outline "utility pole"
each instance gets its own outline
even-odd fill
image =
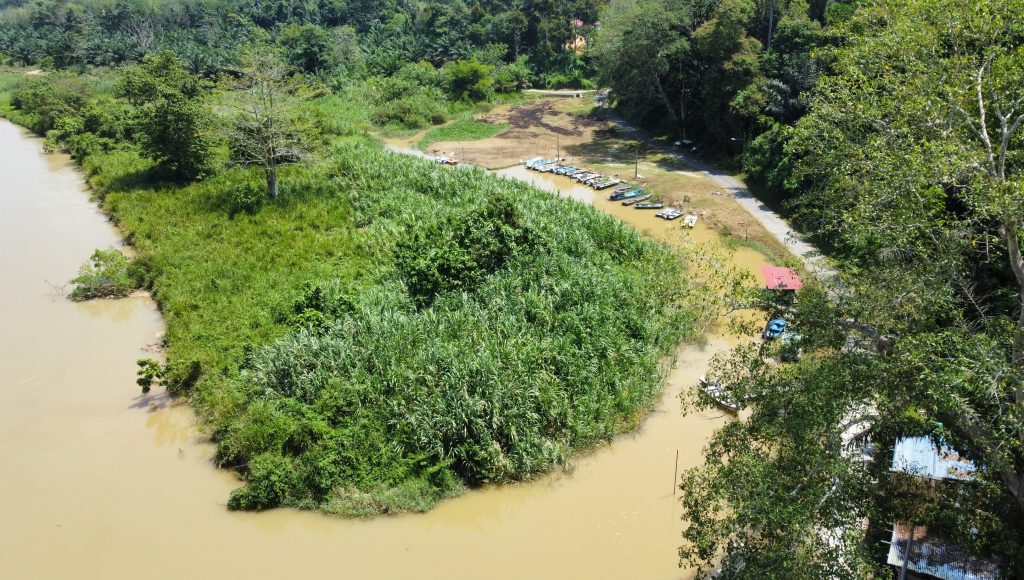
[[[903,561],[899,575],[899,580],[905,580],[911,556],[911,552],[913,548],[915,529],[915,524],[911,523],[909,530],[906,552],[905,552]]]

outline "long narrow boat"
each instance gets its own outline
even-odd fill
[[[606,180],[609,179],[608,178],[599,174],[595,173],[593,177],[590,177],[586,179],[582,180],[582,183],[589,185]]]
[[[575,171],[569,172],[565,174],[566,176],[574,179],[579,176],[589,173],[589,170],[585,169],[576,169]]]
[[[603,177],[598,173],[588,171],[584,173],[578,174],[573,178],[577,181],[582,183],[588,181]]]
[[[683,216],[684,212],[680,210],[672,208],[665,208],[657,213],[656,216],[666,220],[671,221]]]
[[[617,188],[613,193],[617,194],[621,194],[625,193],[629,191],[634,188],[631,186],[625,186],[623,187]]]
[[[698,382],[698,387],[721,407],[731,413],[736,414],[738,411],[738,404],[733,395],[717,381],[712,379],[708,379],[706,375],[702,375]]]
[[[626,206],[630,206],[637,203],[643,202],[649,199],[654,195],[650,194],[646,194],[639,197],[629,199],[622,201],[622,205]]]
[[[683,227],[692,228],[696,226],[698,219],[696,215],[692,214],[688,214],[685,218],[683,223]]]
[[[536,170],[540,172],[547,173],[551,172],[558,166],[558,162],[552,162],[547,164],[538,166],[537,165]]]
[[[527,168],[533,170],[538,170],[540,167],[555,163],[555,160],[546,159],[540,158],[535,158],[523,163]]]
[[[624,182],[620,179],[616,178],[613,178],[609,180],[600,181],[591,185],[594,189],[598,190],[602,190]]]
[[[641,210],[652,209],[660,209],[665,206],[661,203],[639,203],[635,205],[635,209]]]
[[[644,192],[644,188],[637,188],[627,192],[619,194],[614,194],[607,198],[611,201],[616,201],[628,199],[641,196]]]

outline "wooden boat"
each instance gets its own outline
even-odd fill
[[[677,209],[671,208],[665,208],[657,213],[656,216],[666,220],[671,221],[683,216],[683,212]]]
[[[596,176],[583,180],[583,184],[590,185],[600,182],[605,181],[607,178],[599,174],[594,175]]]
[[[625,186],[627,187],[622,187],[618,188],[613,192],[616,194],[620,194],[628,192],[633,187],[629,186]]]
[[[617,193],[610,196],[609,199],[611,201],[616,201],[628,199],[638,197],[644,193],[644,188],[637,188],[628,191],[624,193]]]
[[[583,183],[591,180],[595,180],[601,178],[601,174],[594,172],[586,172],[578,174],[573,178],[577,181]]]
[[[568,177],[574,178],[581,175],[588,174],[590,170],[582,169],[577,169],[569,173],[564,174]]]
[[[614,178],[608,179],[591,184],[597,190],[601,190],[606,189],[623,182],[621,179]]]
[[[635,205],[635,209],[660,209],[664,207],[664,205],[660,203],[639,203]]]
[[[535,158],[523,163],[527,168],[533,170],[539,170],[539,168],[557,162],[554,160],[539,158]]]
[[[651,198],[653,194],[646,194],[639,197],[634,198],[623,201],[622,205],[626,206],[630,206],[637,203],[643,202]]]
[[[559,166],[557,162],[554,162],[536,167],[536,171],[548,173],[554,171],[555,168]]]
[[[738,404],[732,394],[717,381],[712,379],[708,379],[706,375],[702,375],[698,382],[698,387],[721,407],[729,412],[734,414],[738,413]]]
[[[696,227],[697,221],[697,216],[693,214],[688,214],[685,218],[683,223],[683,227],[692,228]]]

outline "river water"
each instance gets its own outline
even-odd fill
[[[211,466],[212,446],[197,435],[191,410],[156,391],[145,398],[134,383],[135,359],[149,356],[163,329],[153,301],[143,297],[75,304],[60,297],[60,288],[95,249],[120,244],[118,235],[88,197],[80,175],[66,156],[41,154],[41,141],[0,119],[0,298],[0,495],[5,501],[0,537],[0,578],[342,578],[692,578],[691,572],[677,568],[676,551],[682,527],[675,483],[676,452],[680,470],[700,463],[702,447],[711,433],[728,419],[717,413],[682,416],[676,394],[692,387],[711,355],[728,347],[733,339],[711,338],[706,345],[682,347],[659,410],[637,431],[576,460],[574,467],[524,484],[483,488],[443,503],[430,512],[352,522],[288,509],[255,514],[230,512],[224,507],[229,492],[240,484],[233,473]]]

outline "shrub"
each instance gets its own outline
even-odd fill
[[[11,100],[11,105],[28,115],[28,128],[39,135],[43,136],[54,127],[60,118],[77,114],[89,100],[90,91],[84,82],[69,75],[58,73],[29,78],[20,88],[14,91]]]
[[[484,101],[490,96],[494,81],[491,76],[492,67],[480,63],[474,59],[455,61],[447,64],[442,70],[445,76],[447,90],[450,97],[455,100],[474,101]]]
[[[409,129],[419,129],[429,126],[443,123],[447,117],[447,108],[439,96],[425,92],[424,91],[392,101],[388,101],[374,108],[372,115],[372,119],[375,124],[382,125],[396,124]]]
[[[81,267],[78,275],[71,282],[75,286],[70,295],[71,300],[79,301],[97,298],[104,298],[125,296],[142,285],[145,277],[144,273],[138,264],[124,256],[119,250],[111,248],[107,250],[96,250],[88,262]]]
[[[284,503],[297,478],[295,468],[289,460],[279,455],[265,454],[256,457],[250,464],[247,478],[247,486],[234,491],[229,499],[228,505],[229,509],[260,510],[276,507]]]

